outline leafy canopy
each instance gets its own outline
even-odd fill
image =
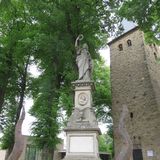
[[[95,59],[95,70],[94,75],[97,91],[95,92],[94,99],[95,108],[98,118],[106,122],[107,117],[110,113],[109,107],[111,103],[109,76],[109,69],[104,66],[104,62],[100,58],[98,50],[107,43],[106,41],[109,34],[113,32],[119,22],[119,17],[116,17],[113,8],[115,5],[112,1],[94,0],[87,0],[83,1],[79,0],[64,0],[66,1],[54,0],[51,1],[47,0],[26,0],[2,0],[0,4],[0,22],[1,20],[0,29],[0,94],[0,107],[6,120],[5,119],[6,124],[3,131],[4,135],[3,140],[4,148],[10,147],[11,143],[13,146],[13,135],[9,136],[10,129],[14,127],[24,101],[24,97],[33,97],[34,103],[30,113],[37,118],[33,125],[32,132],[35,137],[36,144],[41,148],[45,148],[54,149],[59,140],[57,135],[62,127],[63,123],[66,119],[62,120],[62,112],[66,113],[67,117],[71,114],[73,105],[73,93],[71,89],[71,82],[77,79],[76,54],[74,44],[75,40],[79,34],[83,34],[85,38],[84,40],[89,46],[89,51],[93,59]],[[26,67],[33,64],[38,66],[42,73],[38,78],[31,77]]]
[[[119,2],[120,6],[118,7],[119,9],[118,14],[119,12],[119,15],[131,21],[136,22],[141,29],[146,33],[146,40],[151,43],[155,43],[160,44],[160,16],[159,12],[160,8],[160,1],[158,0],[118,0],[115,2]]]

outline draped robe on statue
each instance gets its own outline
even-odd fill
[[[88,51],[88,47],[87,44],[85,44],[78,50],[77,55],[76,62],[78,67],[79,73],[79,80],[90,80],[91,78],[91,64],[92,66],[91,62],[91,58],[90,55]]]

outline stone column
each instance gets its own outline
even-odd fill
[[[92,159],[93,160],[99,160],[98,144],[98,140],[97,139],[99,134],[101,134],[100,130],[98,126],[98,123],[96,119],[95,114],[92,107],[92,92],[94,89],[94,83],[90,81],[79,80],[72,83],[75,89],[75,96],[74,109],[70,118],[68,122],[67,127],[63,130],[65,130],[67,136],[67,140],[66,155],[65,160],[80,160],[84,159],[88,160]]]

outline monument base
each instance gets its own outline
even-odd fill
[[[72,83],[75,88],[75,106],[70,117],[66,127],[64,130],[65,131],[67,136],[66,149],[66,155],[64,159],[65,160],[100,160],[99,156],[98,147],[98,137],[101,133],[101,132],[98,126],[98,122],[97,122],[93,108],[92,99],[92,91],[94,88],[94,83],[90,81],[77,81]]]
[[[89,156],[67,156],[62,160],[101,160],[99,157]]]
[[[65,156],[64,160],[71,160],[73,159],[76,160],[80,160],[84,159],[88,160],[92,159],[93,160],[100,160],[98,152],[98,137],[100,133],[100,132],[99,128],[95,128],[87,129],[86,128],[82,129],[72,129],[68,128],[70,129],[65,129],[65,130],[67,137],[67,144],[66,149],[67,147],[66,154],[66,158]]]

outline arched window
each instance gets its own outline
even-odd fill
[[[120,43],[118,47],[120,52],[121,51],[123,50],[123,45],[121,44]]]
[[[130,112],[130,118],[133,119],[133,112]]]
[[[127,41],[128,47],[133,45],[132,44],[132,43],[130,39],[128,40]]]

